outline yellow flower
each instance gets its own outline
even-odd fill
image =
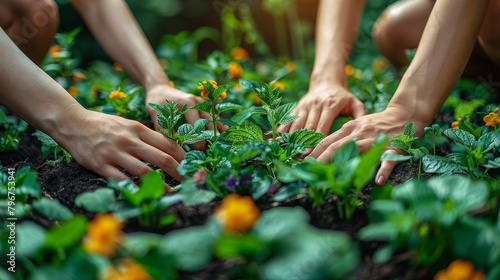
[[[484,273],[481,271],[474,271],[474,267],[473,264],[467,261],[459,260],[455,260],[445,269],[440,271],[434,276],[434,280],[482,280],[484,277]]]
[[[71,86],[68,90],[69,93],[72,97],[76,97],[78,93],[79,90],[78,89],[76,86]]]
[[[240,196],[236,194],[230,194],[225,197],[220,206],[216,209],[214,213],[221,223],[226,231],[231,233],[240,232],[244,232],[250,230],[258,220],[260,215],[259,211],[251,197],[245,196],[247,197]]]
[[[348,77],[350,77],[354,75],[354,68],[350,65],[346,65],[344,69],[345,71],[345,75]]]
[[[119,72],[123,72],[123,68],[121,64],[119,62],[115,62],[113,65],[113,67],[115,70],[115,71]]]
[[[484,120],[486,126],[495,126],[499,124],[500,124],[500,115],[495,113],[490,113],[482,119]]]
[[[128,258],[124,259],[121,259],[116,266],[111,266],[108,270],[105,276],[104,280],[151,280],[153,279],[142,266],[133,260]]]
[[[274,89],[278,87],[279,87],[281,93],[283,93],[285,90],[285,86],[282,82],[279,81],[275,82],[273,85],[272,83],[272,88]]]
[[[84,73],[80,72],[77,72],[73,74],[72,77],[71,77],[74,82],[79,82],[85,79],[86,79],[86,75]]]
[[[249,56],[249,55],[248,51],[243,48],[239,47],[234,47],[230,52],[231,57],[235,60],[240,61],[246,60]]]
[[[208,82],[205,80],[200,83],[197,89],[202,91],[201,94],[202,97],[207,98],[208,98],[209,94],[209,93],[205,86]],[[218,86],[216,81],[213,80],[209,80],[210,83],[214,89],[214,90],[218,89]]]
[[[454,129],[459,129],[459,125],[462,120],[460,117],[459,119],[453,122],[452,121],[451,127]]]
[[[127,97],[127,94],[121,91],[117,90],[110,92],[109,98],[114,99],[123,99]]]
[[[228,72],[229,78],[234,79],[238,79],[242,77],[243,71],[242,67],[237,63],[235,62],[230,62],[228,66]]]
[[[86,234],[83,241],[83,246],[86,252],[103,256],[108,257],[112,256],[117,250],[122,242],[124,237],[122,230],[123,225],[113,214],[97,214],[93,220],[88,223]]]
[[[170,87],[175,88],[175,83],[173,81],[169,81],[169,86],[172,86]]]
[[[240,83],[238,82],[235,83],[233,88],[237,91],[239,91],[243,90],[243,89]]]
[[[225,91],[221,93],[217,98],[217,100],[222,100],[226,98],[227,96],[227,92]]]
[[[59,61],[60,57],[60,54],[62,50],[62,47],[59,45],[54,45],[49,48],[48,53],[49,57],[54,61]]]

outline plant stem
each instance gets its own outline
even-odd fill
[[[213,101],[211,105],[212,105],[212,110],[211,114],[213,126],[214,137],[217,136],[217,113],[215,101]]]

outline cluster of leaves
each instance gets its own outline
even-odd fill
[[[4,111],[0,109],[0,153],[8,152],[17,150],[19,147],[20,139],[24,134],[28,126],[27,122],[21,121],[17,121],[7,116]]]
[[[55,160],[48,160],[47,163],[48,165],[53,166],[60,162],[64,159],[67,163],[71,162],[72,158],[71,154],[54,141],[51,137],[41,131],[37,130],[33,135],[37,137],[41,144],[42,157],[47,157],[52,156]]]

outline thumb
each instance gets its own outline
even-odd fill
[[[355,120],[356,119],[365,115],[366,115],[366,110],[364,104],[360,101],[356,99],[351,105],[351,108],[352,116]]]
[[[393,170],[400,162],[398,161],[393,161],[383,160],[375,178],[375,183],[380,186],[386,183],[387,180],[391,174]],[[389,150],[384,153],[388,154],[398,154],[398,152],[394,150]]]

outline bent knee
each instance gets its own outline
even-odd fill
[[[58,10],[57,5],[54,0],[2,0],[0,3],[0,10],[4,10],[1,14],[5,16],[4,20],[0,21],[1,27],[7,31],[11,28],[23,29],[33,29],[29,31],[33,31],[35,29],[43,29],[47,28],[52,29],[58,25]],[[31,32],[24,32],[29,33]]]

